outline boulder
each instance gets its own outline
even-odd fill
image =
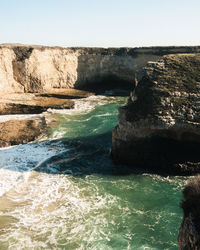
[[[42,134],[46,126],[45,118],[43,117],[34,117],[36,118],[31,118],[23,120],[11,120],[3,122],[0,122],[0,147],[4,147],[21,144],[27,143],[34,140],[39,138]]]

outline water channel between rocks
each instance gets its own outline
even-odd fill
[[[182,217],[180,206],[181,190],[187,178],[183,177],[164,177],[136,171],[131,173],[126,166],[115,166],[110,158],[111,142],[111,130],[117,123],[117,108],[125,103],[128,97],[98,96],[92,96],[85,99],[76,100],[75,110],[49,110],[50,119],[55,121],[43,139],[38,142],[1,149],[0,156],[0,249],[106,249],[177,249],[177,236]]]

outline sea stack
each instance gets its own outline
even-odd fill
[[[172,174],[186,175],[200,172],[200,54],[178,54],[176,55],[167,55],[157,62],[149,62],[142,72],[143,77],[134,91],[134,96],[133,100],[129,100],[126,106],[119,108],[119,124],[113,129],[112,140],[112,156],[115,162],[130,164],[132,168],[139,167],[158,172],[164,172]]]

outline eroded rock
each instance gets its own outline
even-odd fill
[[[13,93],[5,94],[0,96],[0,115],[13,114],[36,114],[41,113],[49,109],[70,109],[74,107],[74,101],[70,99],[83,98],[93,95],[94,94],[90,92],[71,89],[59,89],[51,92],[45,92],[32,94],[28,93],[19,94]]]
[[[38,114],[43,112],[49,109],[69,109],[74,107],[74,102],[70,100],[53,98],[53,97],[48,98],[46,97],[40,97],[32,100],[25,100],[25,98],[22,98],[22,100],[0,100],[0,115],[13,114]]]
[[[34,93],[23,93],[19,94],[15,93],[3,94],[0,95],[0,113],[1,117],[0,122],[0,147],[15,145],[29,142],[34,140],[41,136],[46,128],[50,126],[47,120],[48,125],[46,126],[46,117],[44,114],[35,117],[17,120],[13,120],[12,116],[6,117],[11,120],[4,121],[6,116],[2,116],[4,115],[15,114],[36,114],[41,113],[49,109],[69,109],[74,107],[74,101],[70,99],[82,98],[87,97],[94,94],[90,92],[70,89],[61,89],[50,92]]]
[[[112,153],[113,159],[117,162],[126,163],[135,166],[145,167],[150,170],[166,172],[174,174],[191,174],[200,172],[200,77],[200,54],[181,55],[172,55],[164,56],[159,62],[155,63],[151,62],[144,68],[144,76],[139,83],[127,105],[119,109],[119,124],[113,129],[112,146]]]
[[[183,200],[181,206],[183,210],[183,214],[184,212],[182,223],[179,231],[178,242],[178,249],[181,250],[196,250],[200,249],[200,177],[198,177],[200,176],[196,177],[186,185],[183,191]]]
[[[34,140],[39,138],[42,134],[43,133],[46,126],[45,118],[43,117],[35,117],[37,118],[32,119],[34,118],[23,120],[11,120],[3,122],[0,122],[0,147],[4,147],[21,144],[27,143]]]
[[[158,47],[136,48],[71,48],[36,46],[32,46],[16,44],[5,44],[0,46],[0,91],[5,93],[12,92],[33,92],[51,91],[57,88],[66,88],[89,89],[93,91],[105,89],[112,89],[117,87],[128,88],[132,88],[134,84],[134,78],[135,72],[143,67],[149,60],[156,61],[163,55],[173,53],[196,53],[200,51],[200,47],[196,46],[190,47]]]

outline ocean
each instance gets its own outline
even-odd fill
[[[182,218],[182,212],[180,206],[182,196],[181,191],[188,178],[175,176],[176,177],[162,176],[149,173],[123,165],[115,165],[111,158],[111,132],[113,127],[117,125],[118,119],[118,107],[126,103],[128,97],[114,96],[109,92],[104,95],[93,96],[83,99],[75,100],[76,104],[74,110],[50,110],[45,114],[51,125],[45,135],[39,140],[32,143],[0,149],[0,249],[80,249],[96,249],[100,250],[115,249],[177,249],[177,237]]]

